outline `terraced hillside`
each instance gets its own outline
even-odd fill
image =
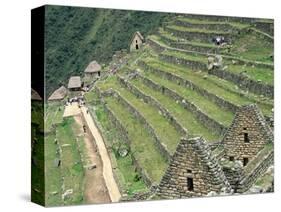
[[[273,36],[265,30],[260,31],[271,27],[260,27],[259,22],[262,20],[216,17],[190,16],[177,16],[164,24],[157,33],[146,37],[146,45],[136,53],[129,55],[129,62],[121,67],[116,73],[108,71],[85,96],[94,117],[108,117],[106,118],[95,118],[102,128],[110,123],[110,128],[106,127],[103,133],[112,134],[119,132],[118,143],[125,141],[133,160],[132,164],[144,181],[147,187],[159,183],[175,150],[182,136],[194,137],[201,136],[211,145],[221,141],[225,132],[230,126],[236,112],[240,106],[256,103],[268,120],[272,117],[274,92]],[[223,67],[216,69],[208,70],[208,57],[214,57],[221,54]],[[225,36],[227,45],[216,45],[211,40],[216,36]],[[125,183],[130,189],[130,179],[126,178],[126,169],[120,168],[120,175],[124,175]],[[107,140],[112,147],[116,143],[116,139],[111,137]],[[269,20],[267,24],[273,24]]]

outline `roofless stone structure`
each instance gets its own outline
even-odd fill
[[[137,50],[141,47],[144,42],[144,38],[139,31],[138,31],[134,33],[131,40],[130,45],[130,51]]]
[[[164,198],[177,198],[201,196],[229,194],[233,192],[238,193],[242,193],[248,190],[256,181],[260,177],[264,174],[273,163],[274,154],[273,153],[273,133],[256,104],[242,106],[237,112],[231,125],[221,142],[213,146],[206,143],[204,139],[200,137],[192,138],[188,139],[182,138],[157,189],[156,194]]]
[[[218,194],[223,193],[231,193],[231,188],[219,164],[217,159],[213,156],[204,139],[199,137],[189,139],[183,138],[180,142],[172,158],[169,166],[160,183],[159,187],[158,194],[165,198],[177,198],[198,196],[207,195],[211,192],[214,192]]]
[[[254,104],[243,106],[236,112],[235,117],[231,125],[227,131],[222,141],[225,151],[225,158],[232,160],[239,160],[245,165],[254,157],[255,157],[260,150],[268,143],[273,141],[273,134],[272,130],[267,123],[264,117],[259,108]]]

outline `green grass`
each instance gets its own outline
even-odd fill
[[[62,124],[57,127],[57,137],[58,141],[61,146],[62,150],[61,159],[61,172],[64,179],[63,181],[64,185],[63,193],[64,192],[69,189],[73,189],[73,194],[66,198],[64,202],[65,205],[83,203],[83,187],[84,181],[83,183],[84,173],[83,168],[77,144],[76,137],[74,133],[72,128],[74,123],[74,118],[69,118],[64,120]],[[64,145],[70,145],[68,146],[62,146]]]
[[[163,30],[163,28],[160,28],[159,30],[160,36],[165,38],[169,40],[171,41],[169,42],[175,42],[183,44],[189,44],[189,45],[205,47],[210,48],[217,48],[219,47],[212,43],[197,42],[199,41],[193,40],[187,40],[180,38],[177,37]],[[150,36],[154,39],[157,39],[159,41],[163,41],[157,36]]]
[[[31,200],[36,203],[44,205],[45,201],[44,174],[44,139],[42,131],[40,128],[40,126],[36,124],[36,125],[32,124],[31,133],[31,140],[33,141],[32,148],[32,156],[33,162],[31,165],[31,189],[32,187],[31,194]]]
[[[233,46],[230,53],[246,59],[257,61],[265,62],[269,63],[273,63],[273,61],[271,57],[270,56],[274,54],[273,49],[273,41],[272,43],[264,39],[257,35],[257,33],[250,31],[240,36],[238,39],[234,40]]]
[[[140,180],[136,181],[135,178],[138,173],[137,173],[133,164],[131,156],[131,152],[130,151],[126,157],[120,157],[114,150],[114,153],[113,153],[117,163],[117,167],[122,175],[122,179],[119,179],[119,183],[123,178],[124,180],[124,185],[128,195],[131,195],[137,193],[137,192],[146,190],[147,188],[143,180]],[[124,142],[120,133],[114,126],[111,122],[107,114],[104,110],[103,106],[99,105],[97,106],[96,106],[95,110],[91,110],[96,114],[97,119],[101,125],[103,130],[103,134],[111,147],[112,148],[114,148],[114,146],[124,145]]]
[[[134,155],[143,169],[147,172],[148,176],[155,182],[159,183],[164,172],[167,166],[167,163],[161,155],[157,149],[154,143],[153,139],[143,124],[142,124],[129,112],[127,108],[123,107],[115,98],[110,97],[106,99],[108,107],[114,112],[118,119],[122,122],[123,126],[128,130],[128,136],[131,141],[131,149]]]
[[[236,65],[229,64],[226,66],[228,66],[226,70],[236,74],[240,74],[243,72],[245,73],[248,78],[253,80],[256,81],[261,80],[262,83],[272,85],[274,84],[274,72],[272,69],[268,68],[263,68],[250,66]]]
[[[191,28],[180,26],[173,25],[169,25],[168,27],[167,25],[167,28],[178,31],[184,32],[188,32],[193,33],[193,32],[197,33],[212,34],[225,35],[229,34],[229,32],[216,30],[210,30],[198,28]]]
[[[205,63],[207,66],[207,56],[205,55],[198,54],[194,53],[192,54],[188,54],[183,52],[177,51],[167,50],[163,52],[164,55],[173,56],[178,58],[185,59],[193,61],[202,62],[200,63]]]
[[[245,71],[248,78],[253,80],[256,81],[261,80],[262,82],[263,83],[273,85],[273,78],[274,73],[272,69],[268,68],[262,68],[254,66],[233,65],[233,64],[226,60],[224,60],[228,62],[223,63],[229,67],[225,70],[235,74],[239,74],[244,71]],[[194,54],[195,55],[174,51],[170,51],[168,50],[163,53],[164,55],[173,56],[179,58],[195,61],[207,64],[207,56],[198,55]]]
[[[132,83],[134,85],[143,92],[147,95],[151,96],[157,100],[177,119],[180,124],[188,130],[188,133],[190,137],[197,135],[203,135],[206,140],[211,141],[217,141],[221,138],[220,137],[217,133],[208,129],[199,122],[193,113],[185,109],[179,104],[175,102],[175,100],[162,94],[162,93],[154,89],[152,89],[139,80],[133,80]]]
[[[98,101],[99,99],[98,95],[94,92],[92,90],[88,92],[87,92],[84,94],[85,100],[87,103],[92,103],[94,101]]]
[[[57,152],[59,146],[58,145],[54,143],[55,139],[55,134],[51,134],[47,136],[45,136],[45,177],[45,183],[46,201],[46,205],[51,206],[59,205],[63,204],[63,202],[61,198],[62,192],[62,186],[61,171],[60,167],[56,167],[55,164],[55,159],[59,159],[61,157],[60,156]]]
[[[62,103],[55,102],[57,103],[50,103],[45,106],[45,120],[44,118],[45,124],[45,131],[50,131],[52,127],[52,125],[57,124],[58,124],[62,123],[63,119],[63,117],[64,107],[60,104]]]
[[[237,93],[231,92],[223,87],[229,86],[227,87],[232,90],[235,89],[229,82],[219,79],[216,77],[207,75],[207,79],[203,79],[206,73],[192,71],[181,66],[176,65],[156,60],[158,59],[149,58],[146,63],[151,67],[160,69],[163,71],[175,74],[185,79],[190,81],[211,93],[215,94],[236,105],[243,105],[252,103],[256,102],[265,114],[271,114],[272,105],[268,104],[264,104],[260,102],[257,102],[259,98],[254,98],[253,95],[249,98],[241,96]],[[221,83],[221,86],[217,85]]]
[[[215,25],[220,25],[227,24],[231,26],[235,27],[239,29],[241,29],[249,26],[249,24],[247,24],[236,22],[219,21],[215,21],[203,20],[195,19],[191,18],[181,17],[176,19],[178,19],[178,20],[189,23],[194,24],[198,24],[198,25],[202,24]]]
[[[180,134],[169,122],[166,118],[159,114],[159,112],[157,108],[145,103],[129,91],[121,86],[117,81],[116,79],[114,85],[111,85],[113,89],[119,92],[121,96],[125,99],[135,108],[142,114],[147,121],[154,128],[156,133],[159,137],[162,142],[167,146],[168,150],[172,153],[174,152],[180,140],[181,135]]]
[[[144,76],[148,78],[158,84],[168,88],[174,91],[184,98],[193,103],[198,107],[211,118],[221,123],[225,126],[229,126],[233,119],[234,115],[233,113],[222,108],[217,105],[206,98],[206,97],[202,96],[193,90],[179,85],[174,82],[168,80],[160,77],[154,74],[148,72],[144,72]]]

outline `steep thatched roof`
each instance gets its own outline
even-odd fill
[[[42,99],[40,95],[39,96],[38,92],[33,89],[31,89],[31,99],[34,100],[41,101]]]
[[[54,91],[48,99],[48,100],[52,101],[50,100],[60,100],[64,99],[67,93],[67,89],[63,86],[61,86],[61,87]]]
[[[101,66],[96,62],[98,61],[92,61],[87,67],[84,72],[87,73],[95,73],[100,71],[101,70]]]
[[[68,88],[68,89],[75,88],[80,88],[81,86],[81,80],[80,76],[73,76],[69,79]]]

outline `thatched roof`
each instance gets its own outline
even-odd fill
[[[41,101],[42,99],[38,92],[33,89],[31,89],[31,99],[34,100]]]
[[[101,66],[96,62],[98,61],[92,61],[87,67],[84,72],[87,73],[95,73],[100,71],[101,70]]]
[[[81,80],[80,76],[73,76],[69,79],[68,88],[68,89],[75,88],[80,88],[81,86]]]
[[[63,86],[61,86],[61,87],[54,91],[48,99],[49,100],[60,100],[64,99],[67,93],[67,89]]]
[[[139,36],[142,41],[144,41],[144,38],[139,31],[138,31],[134,33],[131,39],[131,44],[132,42],[135,37],[135,36]]]

